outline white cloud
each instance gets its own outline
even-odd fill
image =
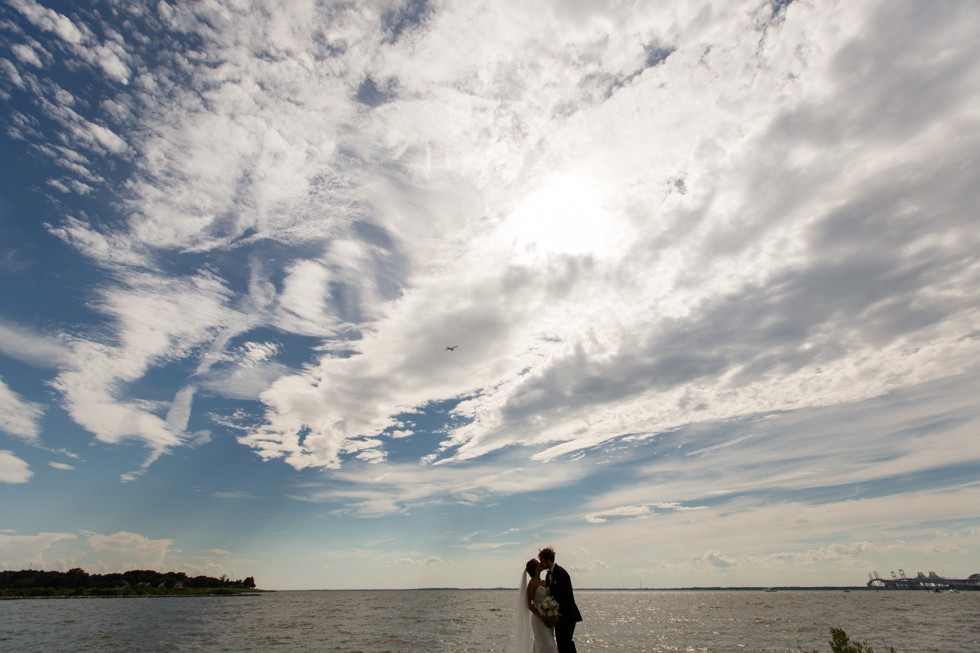
[[[34,0],[14,0],[11,4],[27,18],[41,28],[56,33],[59,37],[72,44],[80,44],[85,37],[82,31],[67,17],[51,9],[45,8]]]
[[[0,67],[14,86],[18,88],[23,89],[25,85],[24,79],[13,62],[4,58],[0,60]]]
[[[68,215],[59,226],[45,225],[50,233],[76,248],[85,255],[106,265],[138,265],[143,262],[140,255],[134,248],[138,249],[138,244],[110,234],[105,234],[81,220]]]
[[[214,338],[219,330],[235,322],[236,314],[224,306],[226,291],[220,283],[206,275],[186,280],[166,280],[134,275],[128,288],[106,291],[100,308],[114,319],[116,344],[109,345],[87,340],[77,340],[73,344],[70,363],[56,378],[53,384],[66,397],[65,407],[74,420],[104,442],[114,443],[131,437],[145,442],[154,452],[148,463],[167,450],[184,442],[193,394],[193,385],[182,389],[170,404],[166,420],[141,401],[127,396],[126,385],[139,380],[151,369],[185,357],[196,348],[204,346]]]
[[[101,125],[91,123],[86,125],[87,129],[86,132],[79,132],[79,135],[83,135],[87,138],[91,138],[101,146],[108,150],[112,153],[117,155],[124,154],[128,149],[126,142],[116,134]]]
[[[937,478],[945,478],[944,485],[958,488],[947,498],[950,520],[966,513],[966,492],[951,470],[980,461],[980,446],[972,441],[978,418],[974,407],[978,378],[971,376],[929,384],[872,401],[815,410],[792,412],[763,419],[701,424],[638,442],[616,454],[631,462],[619,475],[615,489],[594,492],[575,519],[594,520],[627,508],[650,507],[658,512],[658,524],[675,514],[702,522],[718,512],[739,513],[727,504],[760,494],[776,501],[795,496],[804,502],[815,496],[820,501],[851,499],[859,486],[865,495],[897,496],[931,489]],[[833,523],[822,519],[813,524],[813,509],[782,517],[809,533],[834,532]],[[640,459],[655,450],[666,453]],[[870,523],[879,521],[862,513]]]
[[[281,350],[281,345],[271,342],[256,342],[248,341],[232,349],[228,349],[230,341],[248,328],[246,321],[242,320],[236,328],[228,329],[215,338],[207,352],[201,357],[194,375],[201,380],[200,386],[216,394],[230,398],[255,399],[277,378],[287,373],[288,367],[273,360]]]
[[[279,299],[280,306],[284,314],[278,322],[289,332],[313,335],[326,335],[330,333],[334,318],[326,312],[329,289],[330,276],[328,270],[315,261],[300,261],[289,269]]]
[[[444,560],[438,556],[431,556],[420,557],[422,558],[410,557],[399,557],[394,562],[399,565],[420,566],[430,566],[444,563]]]
[[[12,532],[5,531],[0,533],[0,568],[9,569],[46,568],[45,552],[59,542],[75,540],[77,536],[73,534],[44,532],[33,535],[19,535]]]
[[[171,433],[179,435],[184,434],[187,429],[191,412],[193,398],[196,388],[193,386],[186,386],[179,391],[172,402],[166,418],[166,424]]]
[[[164,570],[170,568],[173,541],[164,539],[154,540],[137,533],[121,531],[107,535],[83,530],[79,535],[64,533],[40,533],[33,535],[24,535],[0,533],[0,566],[7,569],[20,569],[35,568],[66,571],[71,568],[79,567],[90,573],[103,573],[118,572],[134,569],[153,569]]]
[[[129,68],[124,62],[125,52],[116,44],[110,42],[94,47],[94,53],[98,64],[109,77],[122,84],[127,84],[130,80],[131,76],[131,72]]]
[[[310,482],[292,496],[300,500],[334,504],[336,513],[369,516],[409,513],[416,508],[447,503],[468,504],[505,497],[571,486],[585,478],[590,470],[587,463],[560,466],[528,464],[522,460],[504,461],[469,468],[382,462],[373,464],[353,463],[324,474],[323,482]]]
[[[65,45],[73,54],[94,67],[101,69],[111,80],[123,84],[128,83],[131,73],[124,61],[128,56],[122,44],[110,40],[100,43],[86,25],[75,22],[68,17],[54,10],[42,6],[34,0],[15,0],[12,4],[26,18],[39,28],[54,33],[63,40]]]
[[[595,513],[584,516],[586,521],[594,523],[603,523],[614,517],[628,517],[633,518],[650,516],[652,512],[649,506],[622,506]]]
[[[510,545],[509,543],[489,542],[484,542],[480,543],[473,543],[465,545],[465,549],[472,551],[483,551],[499,549]]]
[[[33,475],[28,464],[8,450],[0,450],[0,482],[11,484],[20,484],[28,482]]]
[[[248,499],[252,499],[257,498],[247,492],[233,491],[223,491],[221,492],[215,492],[214,496],[218,498],[235,500]]]
[[[40,367],[57,367],[67,362],[70,356],[70,349],[58,338],[40,334],[20,326],[0,320],[0,352],[9,357]]]
[[[91,562],[87,567],[80,562],[83,568],[95,570],[140,568],[161,569],[165,568],[168,554],[174,542],[166,539],[153,540],[137,533],[121,531],[108,535],[91,532],[83,532],[90,551],[83,554],[86,562]]]
[[[696,564],[705,564],[722,569],[736,566],[736,562],[723,554],[713,551],[709,551],[704,554],[693,556],[692,561]]]
[[[44,412],[43,406],[23,399],[9,388],[0,377],[0,430],[7,433],[32,443],[37,443],[39,439],[39,425]]]
[[[35,50],[31,47],[21,44],[16,44],[11,47],[11,51],[20,61],[40,68],[43,65]]]

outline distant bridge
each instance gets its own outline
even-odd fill
[[[876,571],[869,574],[869,579],[867,586],[874,589],[903,590],[925,590],[942,591],[946,590],[965,591],[980,591],[980,573],[975,573],[964,579],[955,579],[942,577],[931,571],[927,575],[919,571],[914,578],[907,577],[903,569],[899,569],[899,575],[891,572],[891,578],[881,578]]]

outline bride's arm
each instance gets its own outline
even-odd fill
[[[535,593],[537,586],[536,584],[528,584],[526,592],[528,609],[534,614],[540,618],[543,618],[539,612],[534,604],[534,599]]]

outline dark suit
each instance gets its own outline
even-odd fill
[[[556,564],[548,574],[550,593],[558,603],[560,616],[555,628],[558,653],[576,653],[576,648],[572,638],[576,623],[583,620],[574,600],[573,589],[570,577],[566,570]]]

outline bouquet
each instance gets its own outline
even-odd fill
[[[541,615],[545,617],[553,617],[557,618],[559,615],[559,604],[553,597],[549,595],[542,600],[539,606],[538,610]]]

